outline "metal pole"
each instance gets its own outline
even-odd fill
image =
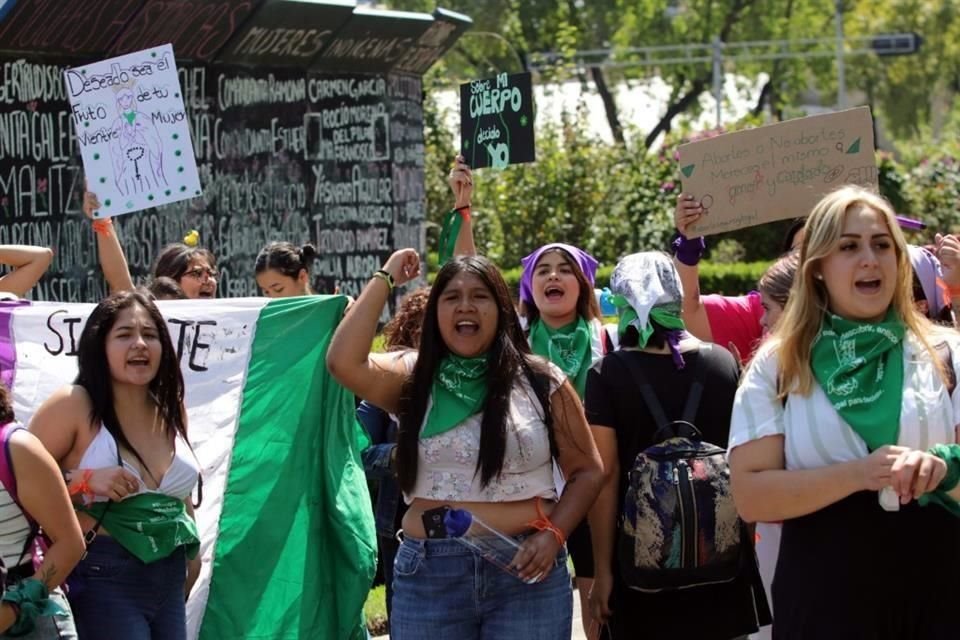
[[[722,125],[723,74],[723,59],[722,46],[723,44],[717,35],[713,41],[713,91],[716,103],[716,127],[719,129]]]
[[[844,42],[843,11],[843,0],[835,0],[836,45],[838,92],[837,100],[839,109],[845,109],[847,104],[845,77]]]

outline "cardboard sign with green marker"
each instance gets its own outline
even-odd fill
[[[504,73],[492,78],[474,81],[460,86],[461,141],[461,152],[469,166],[474,169],[486,167],[503,168],[509,165],[535,161],[534,120],[531,73],[524,73],[509,75]]]
[[[710,235],[782,219],[806,216],[823,195],[845,184],[855,184],[874,190],[878,188],[872,117],[867,106],[849,110],[797,119],[749,130],[719,136],[679,146],[678,172],[684,193],[693,195],[704,207],[705,213],[691,231],[697,235]]]
[[[97,195],[102,207],[93,215],[105,218],[137,211],[202,195],[201,188],[172,46],[168,44],[79,67],[65,69],[64,80],[70,102],[72,119],[81,151],[88,189]]]

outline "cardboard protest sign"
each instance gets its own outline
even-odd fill
[[[531,74],[527,73],[508,75],[504,73],[492,78],[475,81],[461,85],[460,90],[461,134],[461,153],[472,168],[492,167],[502,168],[508,165],[535,161],[534,120]]]
[[[706,213],[691,230],[697,236],[714,234],[782,219],[807,216],[823,195],[845,184],[855,184],[876,190],[878,186],[872,120],[868,106],[845,111],[802,118],[686,144],[679,147],[679,169],[684,193],[692,195],[701,202]]]
[[[101,204],[97,217],[110,217],[198,196],[202,193],[172,47],[168,44],[64,71],[64,76],[89,190],[97,194]]]

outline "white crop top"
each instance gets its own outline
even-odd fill
[[[506,428],[506,447],[501,475],[491,480],[486,487],[482,486],[477,464],[479,453],[482,414],[475,414],[456,427],[442,434],[420,439],[416,482],[411,492],[403,496],[408,504],[415,498],[456,502],[496,502],[517,501],[537,497],[556,500],[557,494],[547,428],[542,418],[542,409],[534,391],[522,373],[518,373],[511,399]],[[551,375],[550,394],[554,393],[567,377],[556,365],[549,363]],[[416,353],[409,352],[403,357],[410,371],[416,360]],[[427,416],[433,403],[428,401]]]
[[[159,493],[182,500],[187,498],[191,493],[198,480],[199,465],[193,452],[178,432],[175,441],[175,454],[172,464],[162,478],[157,490],[147,488],[137,468],[123,459],[123,467],[139,479],[139,487],[136,494],[149,493]],[[116,440],[103,424],[81,458],[79,469],[95,469],[117,466],[118,452]],[[96,496],[94,500],[98,502],[109,500],[104,496]]]

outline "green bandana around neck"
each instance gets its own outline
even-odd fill
[[[649,319],[655,321],[666,330],[685,330],[685,325],[679,314],[670,307],[664,306],[650,308]],[[628,327],[636,325],[632,324],[638,319],[638,314],[623,295],[614,295],[611,300],[618,309],[618,334],[622,338]],[[649,320],[645,328],[636,327],[639,334],[639,341],[638,345],[641,349],[646,346],[654,331],[653,325]]]
[[[470,358],[464,358],[450,353],[441,362],[434,376],[431,394],[431,406],[420,436],[426,438],[444,433],[459,425],[466,419],[482,410],[487,396],[487,372],[488,368],[487,355]]]
[[[533,353],[548,359],[559,367],[567,376],[576,389],[579,396],[584,398],[587,373],[592,363],[592,343],[590,327],[583,317],[578,316],[577,320],[557,329],[552,329],[539,319],[532,324],[529,333],[529,340]]]
[[[142,493],[118,502],[98,502],[79,509],[101,522],[103,526],[116,541],[133,555],[147,564],[166,558],[180,546],[185,546],[187,558],[194,558],[199,550],[199,538],[196,523],[188,514],[184,502],[171,496],[157,493]]]
[[[905,327],[891,309],[883,321],[874,323],[847,320],[832,314],[826,315],[811,350],[811,364],[814,376],[841,417],[866,443],[870,451],[897,443],[903,390],[903,346]]]
[[[129,125],[133,125],[137,115],[135,111],[125,112],[123,114]]]

